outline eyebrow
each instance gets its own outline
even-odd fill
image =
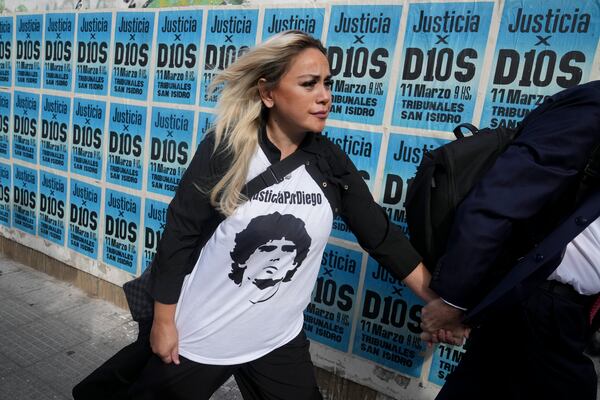
[[[322,75],[314,74],[305,74],[301,75],[297,78],[307,78],[307,77],[315,79],[319,79],[321,76]],[[332,78],[332,75],[330,74],[324,77],[326,78],[323,79],[327,80]]]
[[[270,245],[263,245],[258,247],[258,250],[262,252],[270,252],[276,249],[277,247],[278,246]]]

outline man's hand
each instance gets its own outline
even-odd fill
[[[461,321],[463,315],[463,311],[444,302],[442,299],[438,298],[429,302],[422,310],[421,317],[421,327],[424,331],[421,335],[421,339],[427,342],[432,343],[443,342],[456,345],[461,345],[466,337],[469,335],[469,328],[463,325]]]

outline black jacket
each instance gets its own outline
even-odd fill
[[[181,180],[177,191],[168,208],[166,225],[153,262],[150,294],[156,300],[165,304],[174,304],[178,300],[184,277],[192,271],[202,248],[225,217],[210,204],[209,191],[225,173],[231,162],[230,155],[221,151],[213,152],[215,138],[209,134],[202,142]],[[417,266],[421,259],[400,229],[390,222],[385,212],[374,200],[368,188],[352,162],[341,149],[320,134],[309,134],[297,150],[315,154],[317,162],[306,166],[309,173],[322,189],[332,208],[333,213],[342,217],[356,236],[360,245],[376,260],[394,274],[400,280],[404,278]],[[268,141],[264,132],[260,136],[260,145],[272,164],[281,158],[278,149]]]

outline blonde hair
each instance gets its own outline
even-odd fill
[[[316,48],[326,55],[326,51],[320,41],[300,31],[285,31],[256,46],[215,77],[210,86],[210,95],[216,93],[222,84],[216,109],[215,138],[215,151],[224,151],[231,154],[232,164],[222,178],[210,191],[210,201],[220,212],[227,216],[232,214],[240,204],[246,200],[241,193],[246,182],[250,161],[256,150],[258,143],[258,131],[266,122],[268,110],[263,104],[259,94],[258,83],[261,78],[266,80],[265,89],[273,89],[287,70],[296,55],[308,48]]]

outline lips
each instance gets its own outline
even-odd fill
[[[319,111],[321,112],[316,112],[311,114],[317,117],[317,118],[321,118],[323,119],[327,118],[327,117],[329,113],[328,111]]]

